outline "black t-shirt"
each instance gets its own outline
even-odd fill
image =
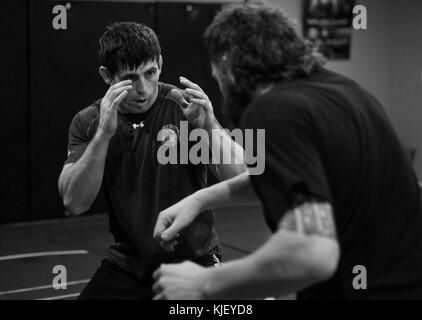
[[[159,82],[157,99],[151,108],[143,115],[118,114],[118,128],[109,145],[102,184],[107,202],[110,228],[116,242],[108,251],[108,259],[140,278],[150,280],[152,272],[163,262],[178,262],[186,259],[197,260],[215,249],[219,251],[219,244],[214,227],[214,213],[210,211],[203,212],[188,228],[181,232],[178,246],[173,254],[162,249],[153,237],[153,231],[159,212],[207,185],[207,169],[206,165],[180,164],[161,165],[157,159],[157,151],[164,142],[177,147],[179,160],[181,130],[188,132],[192,129],[176,102],[172,100],[169,93],[173,87]],[[89,143],[94,136],[98,127],[101,101],[100,100],[76,114],[69,129],[69,155],[65,163],[74,163],[81,157]],[[182,128],[181,121],[185,121]]]
[[[293,207],[296,196],[301,195],[328,202],[333,206],[336,225],[341,252],[339,267],[333,278],[328,281],[318,284],[300,293],[299,297],[306,299],[333,299],[422,298],[422,214],[419,189],[416,176],[410,162],[399,141],[386,114],[377,100],[352,80],[321,68],[310,76],[274,86],[270,91],[255,99],[247,108],[241,121],[242,128],[266,129],[265,173],[258,176],[251,176],[251,181],[263,205],[266,219],[273,232],[285,213]],[[362,273],[353,273],[354,266],[364,266],[367,271],[367,290],[354,290],[353,279]]]

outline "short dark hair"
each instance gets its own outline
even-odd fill
[[[108,26],[105,32],[99,40],[99,48],[98,53],[101,65],[105,66],[113,75],[120,69],[134,69],[143,64],[156,59],[159,61],[159,57],[161,53],[161,47],[157,36],[152,29],[145,25],[132,22],[118,22]]]
[[[229,60],[233,74],[237,81],[245,81],[249,83],[245,85],[251,89],[258,84],[286,80],[310,74],[316,66],[323,63],[322,57],[315,54],[313,47],[298,34],[294,24],[283,14],[281,10],[264,5],[258,2],[246,2],[246,3],[226,5],[218,12],[213,21],[206,31],[204,37],[212,61],[217,62],[226,53]]]

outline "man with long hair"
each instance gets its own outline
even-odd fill
[[[189,262],[175,265],[162,265],[155,273],[155,299],[233,299],[278,297],[297,292],[300,299],[345,299],[422,298],[422,213],[419,189],[415,173],[382,107],[374,97],[352,80],[323,68],[322,61],[299,35],[290,21],[277,9],[254,3],[228,5],[218,13],[204,35],[210,54],[214,73],[233,119],[242,129],[265,129],[265,172],[261,175],[244,175],[199,191],[160,213],[155,230],[155,237],[161,241],[169,241],[203,211],[212,207],[223,207],[235,204],[262,204],[267,224],[275,234],[255,252],[218,268],[206,269]]]

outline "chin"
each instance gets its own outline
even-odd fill
[[[150,104],[139,105],[133,104],[125,108],[127,112],[135,114],[143,113],[147,111],[148,111],[151,106]]]

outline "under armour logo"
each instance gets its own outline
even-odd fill
[[[135,124],[135,122],[132,126],[134,130],[135,130],[140,127],[143,128],[144,126],[144,122],[143,121],[139,124]]]

